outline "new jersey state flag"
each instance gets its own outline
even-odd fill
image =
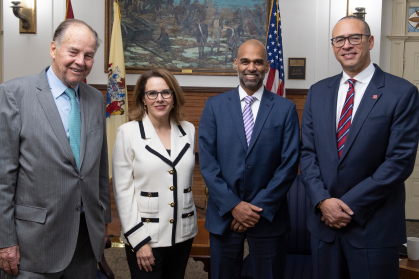
[[[116,138],[117,128],[128,121],[128,104],[126,96],[125,71],[125,67],[120,20],[120,14],[118,1],[113,3],[113,9],[114,13],[113,18],[113,25],[110,43],[110,47],[108,71],[107,99],[106,106],[106,113],[107,137],[109,162],[109,169],[111,175],[112,173],[111,165],[112,159],[113,148]]]

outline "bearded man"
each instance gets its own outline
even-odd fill
[[[299,121],[294,103],[267,90],[263,85],[264,76],[270,65],[264,45],[256,40],[249,40],[241,45],[234,63],[241,84],[235,89],[208,99],[201,117],[199,129],[199,155],[201,172],[210,193],[207,207],[205,228],[210,232],[211,266],[212,278],[240,278],[243,255],[243,243],[247,238],[253,269],[253,278],[284,278],[286,255],[286,245],[285,234],[291,229],[286,195],[297,174],[299,151]]]

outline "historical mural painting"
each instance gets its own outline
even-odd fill
[[[137,73],[154,67],[166,68],[177,74],[181,73],[198,74],[235,74],[234,67],[232,62],[241,43],[251,38],[257,39],[265,43],[266,35],[267,7],[270,8],[269,1],[263,0],[128,0],[119,0],[121,12],[121,25],[123,40],[125,64],[128,73]],[[112,21],[110,8],[113,6],[107,3],[107,24]],[[110,39],[110,28],[106,30]]]

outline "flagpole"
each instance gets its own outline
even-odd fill
[[[270,24],[272,14],[272,10],[274,2],[275,1],[277,0],[270,0],[272,1],[270,9],[270,14],[268,23],[269,22]],[[268,36],[269,32],[269,24],[268,27],[266,31],[266,35],[265,46],[267,45]]]

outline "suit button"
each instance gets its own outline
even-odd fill
[[[250,169],[252,167],[250,165],[246,164],[246,169]]]
[[[339,171],[343,171],[343,170],[342,166],[340,169],[339,167]]]
[[[76,208],[77,211],[80,211],[81,209],[81,205],[77,205]]]
[[[148,223],[150,222],[150,219],[148,219],[144,220]]]
[[[174,190],[174,186],[170,186],[169,190],[170,189],[172,192]]]
[[[174,223],[174,219],[170,219],[170,223]]]
[[[188,188],[188,192],[191,192],[191,188]]]
[[[147,194],[148,197],[152,197],[152,194],[150,193]]]
[[[172,175],[174,172],[173,170],[170,170],[169,173],[170,174]]]
[[[175,205],[175,203],[173,202],[169,204],[171,205],[169,206],[174,207]]]
[[[82,182],[84,178],[85,177],[80,175],[79,178]]]

